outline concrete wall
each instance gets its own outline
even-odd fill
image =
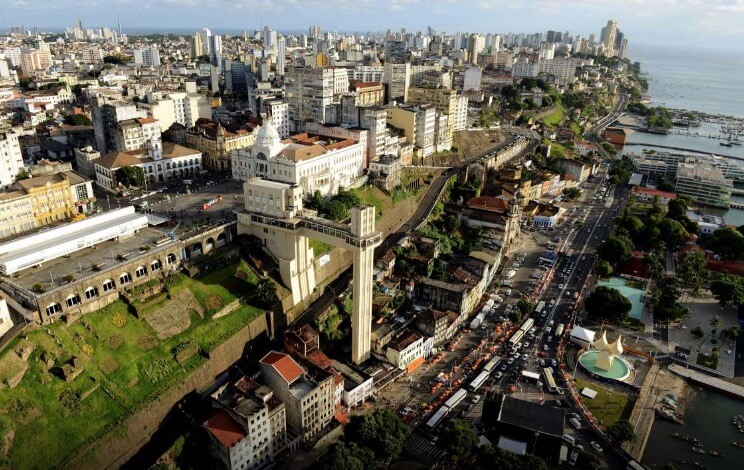
[[[244,354],[246,343],[266,332],[271,321],[270,314],[268,313],[255,319],[255,320],[210,352],[208,360],[189,375],[183,382],[167,391],[156,401],[150,402],[134,412],[128,419],[102,435],[99,439],[83,448],[79,453],[61,466],[69,468],[85,469],[118,468],[136,453],[141,446],[145,444],[158,429],[161,422],[177,403],[188,394],[201,392],[220,374],[232,366]]]

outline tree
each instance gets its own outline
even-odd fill
[[[627,420],[623,419],[618,421],[609,427],[608,430],[609,434],[618,442],[631,442],[635,441],[636,437],[634,428],[632,424]]]
[[[585,304],[586,309],[589,314],[595,317],[608,319],[614,321],[622,321],[626,320],[632,307],[631,302],[616,289],[604,286],[598,286],[587,298]]]
[[[639,217],[626,213],[618,220],[618,226],[625,228],[628,232],[632,240],[636,241],[640,241],[645,228],[643,221]]]
[[[21,169],[17,175],[16,177],[16,181],[25,180],[25,179],[29,179],[31,176],[25,169]]]
[[[710,289],[713,294],[722,306],[730,304],[737,305],[737,306],[744,305],[744,277],[727,274],[721,274],[711,282]]]
[[[332,220],[339,221],[344,219],[348,217],[349,208],[344,204],[340,201],[336,200],[332,200],[327,203],[323,205],[323,211],[328,218]]]
[[[325,470],[366,470],[376,467],[375,456],[374,452],[369,448],[354,442],[336,442],[318,461],[318,468]]]
[[[517,303],[517,309],[521,312],[523,316],[528,314],[533,310],[534,306],[534,304],[530,301],[526,299],[520,299]]]
[[[127,166],[117,169],[115,173],[116,180],[122,185],[126,187],[139,187],[143,185],[145,177],[143,168],[131,166]]]
[[[578,198],[581,194],[581,190],[577,188],[567,188],[562,191],[563,198],[566,200],[572,200]]]
[[[716,329],[718,329],[723,325],[723,321],[722,320],[718,315],[710,320],[710,326],[711,326]]]
[[[686,216],[686,212],[688,208],[689,204],[689,200],[684,197],[679,197],[670,200],[667,205],[667,217],[672,219],[679,220]]]
[[[131,61],[133,57],[122,55],[108,55],[103,58],[103,62],[106,64],[124,65]]]
[[[92,126],[92,122],[91,119],[84,115],[80,114],[73,115],[68,115],[64,117],[64,123],[69,125],[73,125],[78,126],[76,125],[87,126]]]
[[[628,260],[630,257],[631,252],[634,247],[631,240],[625,237],[616,235],[608,238],[599,248],[599,254],[600,258],[612,264],[618,264]]]
[[[723,228],[715,231],[702,240],[704,246],[710,249],[725,259],[734,260],[744,259],[744,236],[737,230],[730,228]]]
[[[709,274],[706,268],[707,263],[703,252],[698,251],[684,253],[682,257],[681,262],[677,270],[677,275],[685,286],[694,297],[700,295],[699,291],[702,284],[708,278]]]
[[[596,270],[598,275],[605,278],[609,277],[612,273],[613,271],[612,267],[609,262],[602,260],[596,266]]]
[[[653,305],[654,318],[658,321],[675,321],[681,319],[689,314],[689,310],[677,302],[681,294],[679,288],[679,280],[674,277],[660,277],[654,284],[651,294]]]
[[[478,439],[476,435],[468,421],[461,419],[453,419],[447,423],[440,436],[440,444],[448,453],[459,456],[466,459],[470,454],[474,446],[478,443]]]
[[[309,208],[318,209],[323,205],[324,199],[320,191],[316,190],[311,197],[308,202],[308,204]]]
[[[666,218],[661,223],[659,227],[662,239],[664,240],[671,249],[675,250],[683,246],[690,236],[684,227],[677,221],[672,219]]]
[[[453,233],[458,230],[460,226],[460,222],[459,218],[453,215],[448,215],[444,217],[444,226],[448,233]]]
[[[655,246],[655,248],[645,256],[645,261],[648,266],[650,278],[655,280],[661,278],[665,271],[666,248],[664,243],[662,242]]]
[[[257,301],[259,305],[265,308],[269,308],[275,304],[279,300],[276,293],[276,288],[273,282],[269,278],[264,278],[259,281],[256,287],[255,292],[256,301]]]
[[[378,409],[372,413],[353,416],[345,431],[346,441],[362,443],[372,449],[377,456],[383,458],[394,458],[399,455],[410,432],[409,428],[404,424],[396,414],[387,409]]]
[[[517,308],[515,308],[508,314],[508,318],[511,322],[515,324],[519,322],[521,320],[522,316],[522,312]]]

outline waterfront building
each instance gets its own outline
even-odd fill
[[[670,200],[676,199],[677,195],[673,192],[663,191],[650,188],[646,188],[639,186],[634,186],[632,189],[632,193],[636,200],[645,203],[651,203],[658,197],[663,206],[667,206]]]
[[[724,177],[723,171],[719,168],[714,167],[710,165],[698,163],[679,163],[677,170],[675,192],[680,196],[687,196],[693,199],[698,204],[724,208],[728,208],[733,187],[733,181]]]

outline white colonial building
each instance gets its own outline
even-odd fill
[[[366,143],[349,138],[331,137],[306,133],[294,135],[288,139],[281,140],[278,132],[270,122],[266,121],[259,131],[254,145],[249,148],[233,150],[231,154],[233,178],[244,182],[255,177],[300,186],[307,197],[317,191],[324,195],[335,195],[342,189],[349,188],[364,172],[366,152]]]
[[[148,143],[148,148],[119,152],[112,152],[94,160],[96,184],[106,190],[115,192],[118,186],[116,178],[116,169],[130,166],[142,168],[148,184],[182,178],[187,178],[198,174],[202,167],[202,152],[169,142],[152,141]]]

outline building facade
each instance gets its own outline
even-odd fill
[[[24,167],[23,157],[17,134],[13,131],[9,130],[0,132],[0,189],[7,190],[15,181],[19,173]]]
[[[202,153],[204,168],[219,171],[229,170],[231,163],[230,154],[233,150],[250,147],[255,142],[256,133],[246,129],[240,129],[234,132],[227,131],[221,124],[210,120],[200,119],[195,126],[188,130],[186,134],[186,146]]]

